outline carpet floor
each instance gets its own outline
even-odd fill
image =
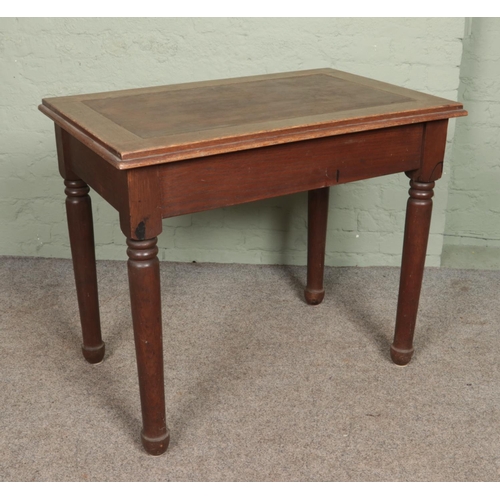
[[[147,456],[140,444],[140,407],[125,262],[98,261],[102,329],[107,351],[103,364],[86,364],[80,352],[80,328],[70,260],[2,257],[0,261],[0,481],[500,481],[500,271],[426,269],[415,338],[415,356],[408,367],[397,367],[388,358],[395,316],[399,273],[397,268],[326,268],[325,276],[326,298],[321,306],[307,306],[302,297],[306,268],[281,266],[161,263],[167,421],[172,435],[168,452],[160,457]]]

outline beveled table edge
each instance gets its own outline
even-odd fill
[[[357,118],[335,122],[275,131],[264,131],[260,133],[209,141],[196,145],[184,144],[157,151],[154,155],[136,153],[133,157],[123,158],[119,152],[98,141],[51,109],[43,104],[39,105],[38,109],[65,130],[100,156],[117,169],[124,170],[196,158],[299,141],[371,130],[452,118],[468,115],[461,103],[451,101],[450,105],[427,109],[412,113],[396,113],[392,116],[386,114],[381,116],[365,117],[361,120]]]

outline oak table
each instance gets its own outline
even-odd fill
[[[165,412],[160,284],[157,239],[165,218],[308,190],[308,242],[306,302],[316,306],[324,297],[323,275],[329,192],[331,186],[405,171],[410,180],[394,341],[391,347],[391,359],[400,366],[409,363],[413,352],[413,338],[431,218],[433,187],[442,174],[448,119],[467,115],[459,103],[331,69],[320,69],[294,72],[45,99],[39,109],[54,121],[59,169],[65,184],[67,218],[83,337],[83,357],[92,364],[103,360],[105,347],[101,337],[92,216],[89,185],[117,210],[127,244],[129,282],[143,421],[142,442],[147,452],[156,456],[166,451],[169,441]]]

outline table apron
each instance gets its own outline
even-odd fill
[[[118,170],[75,138],[67,135],[67,167],[88,184],[120,212],[122,230],[127,236],[142,239],[161,233],[161,219],[269,198],[401,172],[417,171],[421,167],[424,156],[424,124],[409,125],[276,145],[128,170]]]
[[[419,168],[421,159],[424,124],[413,124],[403,126],[303,141],[229,153],[166,164],[159,166],[158,177],[161,195],[161,214],[163,218],[186,214],[304,191],[401,172],[408,172]]]

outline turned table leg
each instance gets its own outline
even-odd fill
[[[102,361],[105,351],[105,346],[101,336],[97,281],[91,200],[88,194],[89,188],[86,183],[78,179],[65,180],[66,206],[69,234],[77,293],[83,338],[82,352],[86,360],[91,363],[98,363]]]
[[[412,180],[410,183],[409,198],[407,206],[400,283],[394,341],[391,347],[391,358],[397,365],[405,365],[410,362],[413,352],[413,338],[424,269],[432,209],[432,201],[434,182],[420,182]]]
[[[304,293],[306,302],[311,305],[316,305],[321,303],[324,297],[325,292],[323,287],[324,267],[326,237],[329,199],[329,187],[312,190],[308,191],[308,246],[307,269],[307,284]]]
[[[157,241],[157,237],[141,241],[127,238],[128,270],[133,324],[138,371],[143,424],[141,436],[144,448],[149,454],[159,455],[165,452],[169,443],[169,431],[166,425],[165,408],[163,355],[162,342],[161,297]]]

